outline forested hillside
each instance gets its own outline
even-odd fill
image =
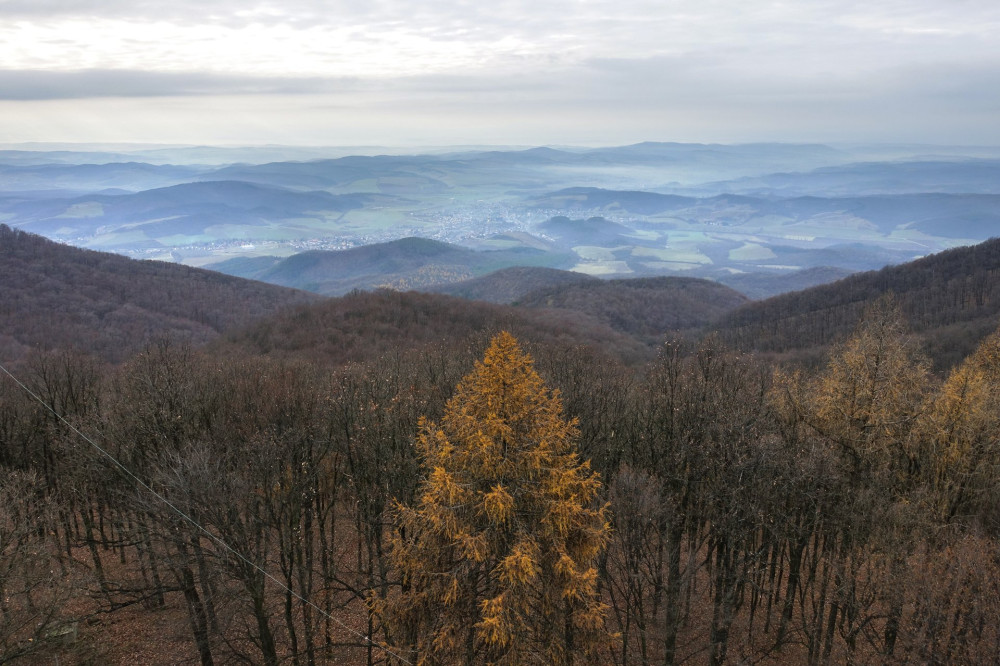
[[[147,341],[161,337],[203,344],[224,330],[246,324],[286,306],[318,300],[315,295],[174,264],[132,260],[116,255],[73,248],[0,224],[0,359],[9,361],[33,349],[77,348],[114,361],[124,360],[142,348]]]
[[[591,346],[631,364],[643,363],[655,356],[653,349],[636,338],[615,330],[596,318],[572,311],[536,311],[461,299],[443,295],[381,290],[374,292],[356,292],[343,297],[293,308],[244,328],[233,331],[211,346],[217,351],[238,356],[248,353],[284,358],[296,358],[336,365],[376,358],[381,355],[427,345],[455,348],[486,332],[507,329],[538,343]]]
[[[490,302],[510,304],[520,300],[528,294],[542,289],[577,283],[595,283],[600,279],[582,273],[541,267],[516,266],[495,271],[483,276],[462,281],[429,287],[428,291],[447,294],[471,300],[482,300]]]
[[[828,284],[848,276],[853,272],[845,269],[821,266],[787,273],[775,272],[737,273],[715,278],[720,282],[754,300],[767,298],[788,292],[797,291],[824,284]]]
[[[937,367],[946,368],[959,362],[974,350],[983,337],[995,329],[1000,315],[1000,240],[995,239],[973,246],[953,249],[905,264],[852,275],[836,282],[747,304],[724,315],[715,326],[727,340],[740,349],[794,354],[823,348],[846,337],[867,306],[888,292],[893,294],[913,332],[922,338]]]
[[[978,664],[995,662],[1000,638],[1000,445],[1000,332],[989,336],[949,372],[935,373],[909,327],[991,321],[990,261],[1000,250],[992,243],[838,283],[854,290],[821,292],[842,331],[841,343],[812,366],[782,366],[773,356],[736,350],[721,335],[657,341],[658,351],[598,320],[609,314],[473,302],[442,295],[380,291],[294,305],[228,331],[208,343],[155,341],[109,365],[99,316],[83,321],[94,347],[28,349],[14,371],[27,390],[0,374],[0,661],[29,664],[401,664],[432,663],[673,664],[781,663]],[[239,295],[242,281],[190,270],[187,281],[150,265],[73,250],[64,281],[39,269],[35,281],[58,286],[82,310],[108,293],[95,287],[105,265],[122,300],[159,303],[151,287],[172,289],[191,305],[219,283]],[[581,301],[656,314],[680,290],[709,298],[731,292],[711,283],[644,280],[621,284],[588,281],[548,292],[553,301],[580,288]],[[66,249],[8,230],[11,264],[53,266]],[[791,315],[792,300],[772,317],[775,340]],[[235,297],[217,317],[245,323]],[[909,270],[915,288],[883,296]],[[302,295],[275,289],[273,302]],[[36,298],[22,282],[19,299]]]
[[[636,337],[652,345],[656,344],[669,332],[689,331],[700,328],[747,301],[745,296],[723,285],[705,279],[674,277],[658,277],[571,283],[538,290],[527,294],[515,302],[518,306],[529,308],[546,308],[582,312],[614,329]]]

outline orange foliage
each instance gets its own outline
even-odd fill
[[[403,593],[375,603],[392,640],[413,650],[416,663],[565,663],[594,655],[609,639],[603,631],[604,605],[598,600],[595,559],[607,542],[606,508],[596,505],[601,480],[575,452],[576,424],[563,418],[559,396],[549,391],[533,368],[532,362],[509,333],[502,333],[493,340],[482,362],[459,384],[439,426],[423,421],[417,445],[428,473],[418,489],[416,506],[396,506],[399,529],[393,541],[392,560],[402,574]]]

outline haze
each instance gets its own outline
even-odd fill
[[[1000,143],[1000,5],[991,0],[879,2],[585,1],[467,3],[382,1],[356,4],[295,0],[280,3],[178,0],[170,3],[109,0],[13,0],[0,5],[0,142],[121,142],[330,145],[551,144],[606,145],[648,140],[731,142],[774,141],[871,141],[982,145]]]

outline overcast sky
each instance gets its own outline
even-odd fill
[[[1000,144],[1000,3],[996,0],[803,0],[792,2],[753,0],[460,0],[279,0],[0,0],[0,142],[44,141],[334,145],[551,144],[606,145],[644,141],[853,141]]]

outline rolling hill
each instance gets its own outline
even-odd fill
[[[782,228],[813,220],[838,218],[854,220],[884,234],[899,230],[919,231],[929,236],[982,239],[988,238],[1000,228],[1000,194],[933,193],[928,192],[855,196],[800,196],[780,198],[725,194],[701,198],[668,195],[638,191],[620,191],[597,188],[569,188],[527,200],[527,204],[539,208],[580,212],[587,211],[615,212],[649,216],[670,213],[669,218],[689,222],[715,218],[717,224],[728,226],[757,225],[757,233],[778,235]]]
[[[849,270],[826,266],[820,266],[789,273],[769,272],[741,273],[719,276],[717,281],[730,287],[754,300],[759,300],[793,291],[798,291],[819,285],[832,283],[853,273]]]
[[[556,216],[538,225],[536,229],[547,236],[555,239],[564,246],[569,247],[577,245],[593,245],[605,247],[634,243],[634,239],[626,238],[634,231],[628,227],[619,223],[608,220],[602,217],[594,217],[574,220],[564,216]]]
[[[268,355],[280,358],[297,358],[330,365],[358,362],[427,345],[442,345],[446,348],[461,348],[471,337],[504,329],[531,343],[564,346],[589,345],[632,364],[648,362],[654,355],[653,349],[635,338],[617,331],[581,312],[526,309],[463,299],[439,294],[382,290],[373,292],[359,292],[289,309],[228,334],[211,345],[219,353],[239,356],[246,353]]]
[[[522,265],[538,265],[552,267],[567,266],[572,263],[566,255],[527,248],[489,251],[477,251],[434,240],[413,237],[338,251],[309,251],[283,259],[224,262],[209,266],[214,270],[327,295],[342,295],[356,289],[390,288],[400,290],[414,289],[467,279],[506,267]]]
[[[82,193],[100,191],[108,188],[136,191],[182,184],[199,177],[204,170],[192,166],[154,165],[136,161],[94,164],[24,164],[0,151],[0,192],[35,192],[56,190],[71,191]]]
[[[784,172],[706,184],[697,188],[704,191],[729,192],[754,195],[791,196],[843,196],[905,194],[919,192],[953,193],[987,193],[1000,194],[1000,160],[994,159],[930,159],[883,162],[867,162],[828,166],[797,173]]]
[[[667,211],[687,208],[696,204],[698,200],[692,197],[669,195],[643,191],[618,191],[592,187],[572,187],[527,200],[527,204],[536,207],[571,211],[599,209],[608,210],[620,210],[645,215],[651,215]]]
[[[939,368],[949,367],[971,353],[984,336],[997,329],[1000,318],[1000,239],[992,239],[974,246],[952,249],[904,264],[851,275],[836,282],[747,304],[723,315],[714,325],[731,343],[743,349],[784,354],[812,354],[849,335],[869,304],[887,294],[893,294],[914,333],[924,340],[927,350]]]
[[[470,300],[480,300],[495,303],[510,304],[535,291],[569,284],[598,282],[599,278],[569,271],[539,267],[516,266],[498,270],[483,276],[449,284],[432,286],[424,290],[436,293],[442,293]]]
[[[293,222],[296,218],[336,216],[363,206],[372,198],[359,194],[338,196],[323,192],[302,192],[238,181],[212,181],[187,183],[134,193],[85,195],[71,198],[37,199],[19,199],[8,196],[3,203],[9,222],[24,230],[51,236],[74,238],[100,237],[98,243],[102,248],[117,249],[170,245],[160,240],[167,237],[183,237],[207,240],[228,236],[239,238],[253,237],[259,230],[278,220]],[[232,233],[218,231],[220,227],[232,228]]]
[[[311,294],[170,263],[138,261],[117,255],[74,248],[0,224],[0,358],[7,361],[21,357],[31,349],[77,348],[113,361],[123,360],[152,339],[165,338],[204,343],[230,327],[244,325],[287,306],[318,300]]]
[[[656,277],[578,282],[542,289],[526,295],[515,303],[518,307],[578,311],[614,329],[635,337],[651,345],[657,345],[668,332],[681,332],[699,329],[729,311],[747,302],[747,298],[729,287],[709,280],[681,277]]]

